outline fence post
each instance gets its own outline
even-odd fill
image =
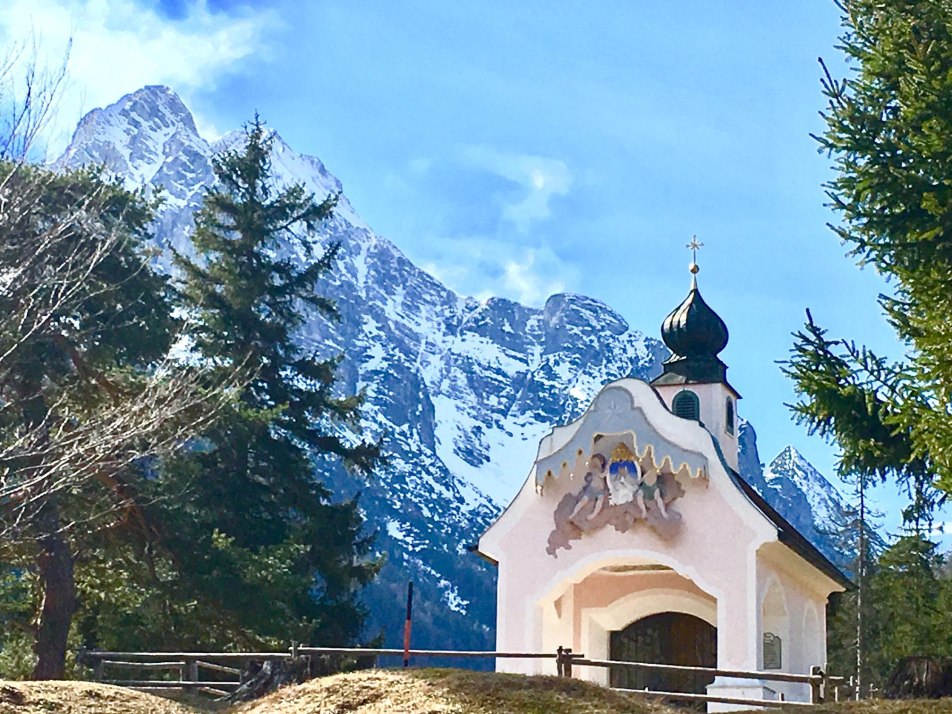
[[[104,669],[103,658],[97,656],[94,668],[93,677],[94,681],[102,681],[104,677]]]
[[[186,659],[186,665],[187,677],[185,681],[190,682],[195,682],[199,681],[198,668],[198,661],[195,659]]]
[[[809,674],[813,677],[818,677],[819,681],[815,680],[811,680],[810,684],[811,690],[811,704],[818,704],[823,703],[825,698],[825,692],[826,674],[821,666],[812,666]]]

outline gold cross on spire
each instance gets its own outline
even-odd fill
[[[692,250],[692,262],[689,269],[692,274],[696,274],[699,270],[696,258],[698,250],[704,246],[704,244],[698,241],[696,235],[692,235],[691,243],[687,243],[685,247]]]

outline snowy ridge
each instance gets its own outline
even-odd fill
[[[764,473],[764,477],[769,487],[783,490],[785,481],[792,483],[805,495],[815,522],[822,524],[835,524],[845,511],[842,497],[834,486],[821,474],[792,446],[787,446],[770,464]]]
[[[740,444],[739,468],[742,477],[762,494],[765,500],[836,564],[842,568],[847,567],[853,555],[839,551],[839,535],[848,521],[849,507],[844,498],[833,484],[815,469],[793,446],[786,447],[766,468],[760,462],[754,429],[747,421],[741,420],[739,436]]]
[[[350,205],[339,183],[318,158],[297,153],[274,132],[273,168],[279,185],[301,182],[319,198],[339,195],[336,211],[316,240],[341,242],[341,253],[321,289],[338,303],[340,322],[311,319],[300,332],[302,344],[328,355],[345,354],[339,373],[344,391],[364,391],[363,427],[369,435],[383,439],[389,463],[359,488],[338,467],[328,463],[325,476],[343,497],[360,490],[360,502],[387,563],[366,597],[372,613],[371,635],[382,629],[389,643],[396,643],[402,630],[401,601],[408,578],[416,582],[419,594],[414,636],[421,647],[449,643],[461,649],[493,647],[495,572],[467,550],[523,483],[541,438],[551,427],[578,417],[605,382],[627,376],[649,379],[659,373],[665,346],[634,329],[607,305],[582,295],[553,294],[542,308],[530,308],[506,299],[477,300],[457,295],[411,262],[388,240],[375,234]],[[167,198],[156,219],[156,244],[188,252],[192,213],[214,180],[210,160],[216,151],[235,146],[242,134],[233,131],[212,146],[198,135],[191,115],[174,92],[164,87],[146,87],[84,117],[58,166],[101,164],[132,186],[164,191]],[[778,465],[767,482],[756,452],[756,436],[742,424],[741,440],[745,477],[771,501],[820,482],[804,467],[787,479]],[[802,493],[791,505],[809,511],[816,502]],[[809,512],[800,520],[813,522]]]

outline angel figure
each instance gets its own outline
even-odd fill
[[[592,511],[585,520],[589,521],[595,518],[603,509],[607,500],[605,471],[606,461],[604,456],[596,453],[588,460],[588,470],[584,478],[584,484],[575,506],[567,520],[572,520],[590,503],[594,503]]]
[[[643,473],[636,498],[644,517],[646,514],[645,500],[648,499],[653,501],[662,516],[665,520],[668,516],[661,489],[658,469],[653,466]]]

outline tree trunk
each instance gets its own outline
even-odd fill
[[[249,661],[243,669],[241,686],[222,700],[232,703],[250,701],[264,696],[284,686],[301,683],[308,679],[309,670],[307,658],[297,657],[291,660],[277,659],[269,659],[262,661]]]
[[[859,556],[857,602],[856,637],[856,684],[854,697],[858,702],[862,697],[863,673],[865,662],[865,650],[863,612],[863,599],[865,583],[866,549],[866,538],[865,485],[864,476],[859,476],[859,497],[860,501],[859,512]]]
[[[42,605],[37,624],[33,650],[37,659],[32,675],[33,680],[63,679],[65,675],[65,665],[68,635],[77,604],[73,556],[60,528],[58,509],[53,501],[47,501],[37,519],[40,549],[36,560],[43,597]]]

